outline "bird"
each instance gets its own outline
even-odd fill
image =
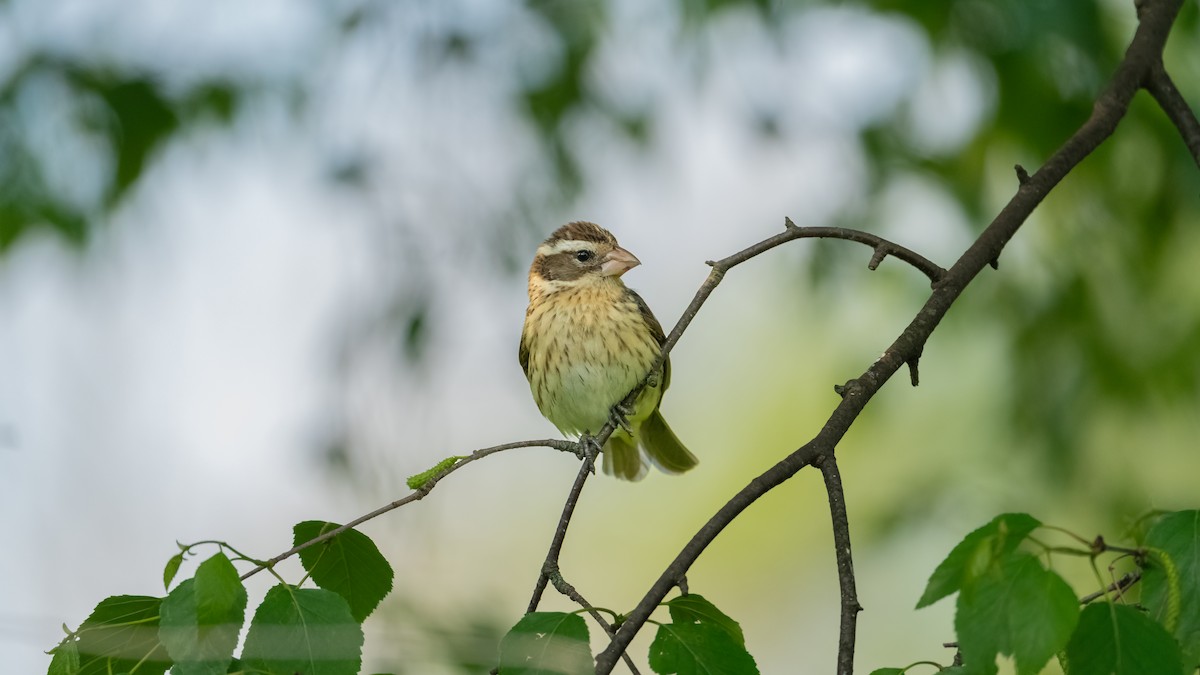
[[[654,372],[650,372],[666,340],[665,332],[643,299],[622,281],[622,275],[640,264],[638,258],[620,246],[611,232],[592,222],[575,221],[558,228],[538,247],[527,277],[529,301],[519,344],[519,361],[540,412],[565,435],[592,438],[615,415],[616,428],[601,450],[603,471],[620,479],[636,482],[645,476],[651,463],[667,474],[679,474],[694,468],[699,462],[669,427],[660,410],[661,399],[670,382],[670,361],[667,357]],[[618,405],[645,378],[648,383],[628,410]]]

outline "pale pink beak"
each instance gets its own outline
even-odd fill
[[[617,247],[603,257],[600,269],[603,276],[620,276],[629,270],[641,264],[639,259],[628,251],[620,247]]]

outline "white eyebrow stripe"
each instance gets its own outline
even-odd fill
[[[543,256],[548,256],[565,252],[572,252],[583,249],[584,250],[595,251],[597,244],[596,242],[580,240],[564,240],[549,244],[543,244],[537,249],[537,254]]]

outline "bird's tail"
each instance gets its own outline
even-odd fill
[[[660,411],[656,409],[638,428],[638,436],[650,461],[661,470],[669,474],[679,474],[687,471],[698,465],[698,460],[682,443],[667,424]]]
[[[641,458],[636,442],[628,433],[621,429],[617,429],[610,437],[603,449],[602,468],[605,473],[624,480],[637,481],[643,478],[647,472],[648,466]]]

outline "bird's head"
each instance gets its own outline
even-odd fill
[[[640,263],[636,256],[618,245],[616,238],[607,230],[593,223],[582,221],[576,221],[563,226],[550,235],[539,247],[530,270],[531,290],[535,285],[547,292],[594,283],[612,282]]]

